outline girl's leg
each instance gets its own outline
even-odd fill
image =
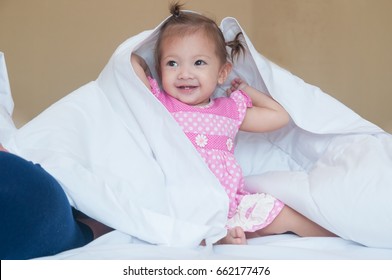
[[[0,234],[0,259],[27,259],[55,254],[63,251],[82,246],[93,240],[93,232],[85,225],[74,220],[69,202],[63,190],[56,180],[39,165],[27,161],[15,155],[5,152],[0,152],[0,223],[1,227]]]
[[[293,209],[285,205],[279,214],[274,220],[271,224],[264,228],[259,230],[255,233],[250,233],[247,237],[249,238],[259,236],[264,236],[269,235],[280,234],[288,232],[292,232],[302,237],[332,237],[337,235],[332,233],[310,220]]]

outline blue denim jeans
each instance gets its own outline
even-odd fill
[[[62,188],[56,180],[39,165],[7,152],[0,152],[0,259],[28,259],[56,254],[63,251],[83,246],[93,240],[92,231],[85,225],[76,221],[70,204]]]

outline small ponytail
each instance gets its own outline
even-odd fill
[[[177,2],[173,2],[171,3],[169,8],[170,12],[174,18],[176,18],[180,17],[181,13],[181,10],[183,6],[184,5]]]
[[[241,36],[243,36],[243,32],[239,32],[232,41],[226,42],[226,46],[230,47],[231,49],[230,56],[231,54],[231,59],[234,63],[234,58],[238,58],[241,54],[245,55],[245,50],[246,50],[243,43],[240,39]]]

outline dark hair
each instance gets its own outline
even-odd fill
[[[216,52],[222,64],[226,62],[229,57],[232,61],[234,57],[236,57],[245,52],[245,48],[240,40],[242,33],[238,33],[235,38],[235,39],[227,43],[225,41],[224,35],[215,21],[203,15],[192,12],[185,12],[181,11],[182,5],[176,2],[170,4],[170,13],[173,15],[165,21],[161,27],[155,48],[155,59],[157,71],[160,76],[161,72],[160,69],[161,51],[162,43],[165,38],[172,36],[182,36],[192,34],[198,31],[202,30],[211,40],[215,42]],[[231,47],[230,57],[227,51],[226,46]]]

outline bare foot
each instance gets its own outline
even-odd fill
[[[227,230],[227,235],[219,241],[218,242],[217,244],[232,244],[243,245],[247,244],[247,242],[245,233],[241,227],[235,227]]]

